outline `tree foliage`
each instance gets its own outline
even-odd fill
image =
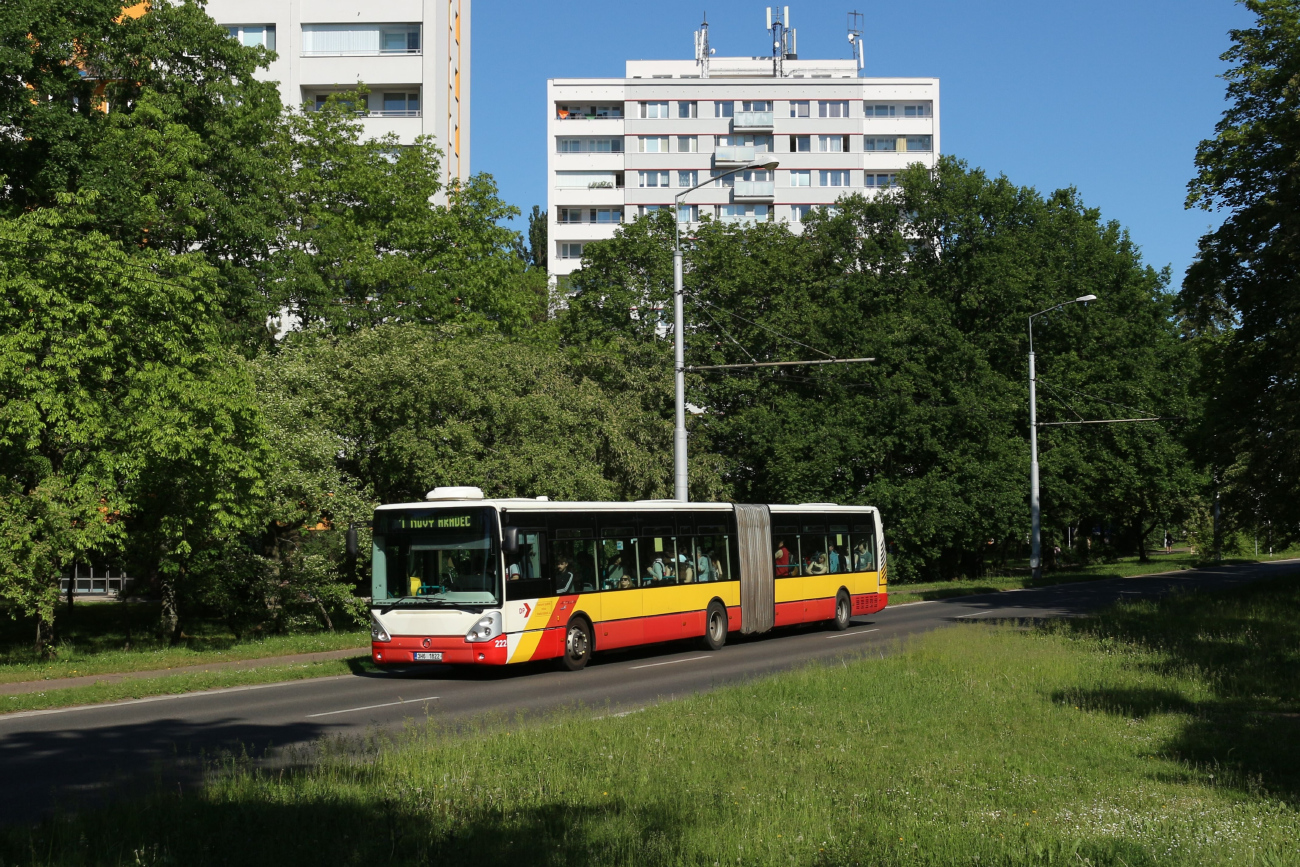
[[[1229,516],[1239,525],[1258,528],[1269,522],[1279,543],[1300,537],[1300,507],[1293,494],[1300,467],[1300,236],[1300,176],[1295,157],[1300,145],[1300,4],[1292,0],[1245,0],[1244,5],[1257,16],[1255,27],[1232,31],[1233,47],[1222,57],[1233,66],[1226,75],[1228,104],[1212,138],[1202,142],[1197,151],[1197,176],[1189,185],[1188,206],[1228,211],[1222,226],[1201,238],[1198,255],[1184,282],[1181,301],[1191,329],[1201,335],[1206,357],[1202,386],[1207,399],[1198,452],[1215,475]]]
[[[1065,190],[1046,197],[946,159],[933,173],[913,168],[898,192],[870,199],[851,197],[811,219],[801,237],[772,222],[741,229],[705,221],[688,253],[688,365],[801,359],[875,357],[875,364],[772,372],[708,373],[688,377],[689,401],[705,408],[692,429],[692,451],[724,456],[729,492],[739,500],[781,502],[828,501],[877,504],[885,511],[903,574],[948,577],[976,572],[1024,546],[1028,525],[1026,320],[1029,314],[1090,292],[1102,298],[1086,312],[1073,310],[1039,322],[1036,346],[1045,395],[1043,421],[1110,417],[1120,403],[1175,417],[1191,413],[1187,389],[1193,359],[1172,325],[1166,276],[1144,266],[1127,235]],[[1043,485],[1049,540],[1069,526],[1099,527],[1116,546],[1134,550],[1158,521],[1177,520],[1197,490],[1180,443],[1166,427],[1148,425],[1044,432]],[[567,341],[584,346],[612,333],[661,346],[666,367],[673,225],[670,216],[625,226],[615,240],[590,245],[562,326]]]

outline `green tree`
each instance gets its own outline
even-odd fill
[[[544,311],[544,294],[514,252],[517,234],[499,224],[519,211],[501,202],[490,176],[477,175],[444,191],[439,181],[441,155],[430,137],[421,137],[412,146],[399,146],[394,135],[367,141],[349,105],[364,95],[364,91],[333,96],[321,110],[286,117],[289,163],[284,168],[292,200],[292,220],[286,221],[274,264],[283,292],[280,302],[304,325],[321,325],[340,333],[394,320],[434,325],[490,323],[507,332],[529,325]],[[445,192],[447,205],[437,205],[434,199]]]
[[[945,577],[974,573],[1023,549],[1028,527],[1026,316],[1091,291],[1103,298],[1085,314],[1073,311],[1040,324],[1036,342],[1045,394],[1043,420],[1069,420],[1072,406],[1092,418],[1109,417],[1107,401],[1154,409],[1159,415],[1186,415],[1191,356],[1172,322],[1166,277],[1144,266],[1127,235],[1067,191],[1043,196],[945,159],[935,171],[910,169],[898,191],[870,199],[850,197],[810,220],[799,237],[777,222],[738,228],[705,221],[692,240],[688,261],[688,364],[713,364],[837,357],[876,357],[871,365],[688,376],[689,401],[706,410],[693,420],[691,451],[719,456],[730,495],[746,501],[873,503],[883,509],[897,553],[894,575]],[[1054,429],[1043,436],[1044,497],[1049,528],[1082,521],[1115,527],[1116,546],[1135,550],[1156,521],[1178,515],[1197,489],[1180,444],[1167,428],[1149,425],[1108,431]],[[560,328],[571,345],[598,345],[611,333],[658,348],[661,368],[671,370],[665,315],[671,300],[672,217],[666,215],[625,225],[614,240],[590,245]]]
[[[529,256],[531,265],[544,271],[548,268],[548,215],[546,211],[541,210],[540,206],[534,205],[529,220],[528,228]]]
[[[324,432],[349,484],[383,502],[418,500],[434,485],[476,484],[490,496],[533,496],[601,500],[664,496],[671,475],[671,425],[662,420],[672,384],[667,371],[648,373],[614,352],[563,351],[540,334],[527,340],[410,325],[386,325],[334,338],[318,329],[290,336],[267,372],[278,394],[298,394],[313,407],[304,424]]]
[[[1201,238],[1197,259],[1188,270],[1181,296],[1189,327],[1201,337],[1206,357],[1201,388],[1207,399],[1197,451],[1218,480],[1227,519],[1240,526],[1259,527],[1268,521],[1278,543],[1300,537],[1300,506],[1293,495],[1295,478],[1300,477],[1300,299],[1295,288],[1300,279],[1300,172],[1293,157],[1300,145],[1300,4],[1292,0],[1245,0],[1244,5],[1257,16],[1254,27],[1232,31],[1233,46],[1222,57],[1233,66],[1226,74],[1228,105],[1213,137],[1199,144],[1196,160],[1198,174],[1189,186],[1188,206],[1227,210],[1222,226]]]
[[[255,403],[239,358],[226,352],[216,316],[222,300],[214,271],[196,253],[182,256],[122,245],[59,211],[38,209],[17,218],[0,220],[0,394],[0,532],[5,540],[0,585],[6,598],[38,623],[37,646],[46,648],[51,634],[60,571],[80,557],[114,555],[128,534],[170,600],[198,550],[234,527],[258,489],[258,450]],[[93,202],[69,201],[72,213]]]
[[[9,178],[0,193],[0,213],[15,215],[37,207],[58,207],[59,195],[94,190],[98,196],[78,198],[75,205],[101,232],[122,243],[175,252],[200,252],[217,271],[223,289],[222,316],[233,327],[231,337],[254,345],[265,340],[265,319],[274,307],[264,266],[286,212],[281,107],[276,83],[258,81],[253,75],[273,54],[240,45],[193,0],[158,0],[138,19],[122,16],[122,3],[99,0],[15,0],[0,7],[0,124],[10,132],[0,138],[0,172]]]

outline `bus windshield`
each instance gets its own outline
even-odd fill
[[[457,606],[500,606],[500,571],[495,512],[486,508],[377,512],[375,519],[372,594],[372,604],[424,607]]]

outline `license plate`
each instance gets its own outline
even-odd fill
[[[421,661],[440,662],[443,658],[443,652],[414,652],[413,657],[415,661]]]

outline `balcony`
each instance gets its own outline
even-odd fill
[[[734,186],[734,201],[762,201],[769,202],[774,200],[775,194],[775,181],[748,181],[736,180]]]
[[[725,225],[729,225],[749,227],[756,226],[760,221],[766,222],[768,218],[748,215],[723,215],[719,217],[719,222]]]
[[[749,165],[754,163],[756,159],[756,147],[751,146],[722,146],[717,148],[715,154],[715,165]]]
[[[741,111],[734,114],[733,125],[733,130],[754,130],[771,131],[774,126],[774,111]]]

